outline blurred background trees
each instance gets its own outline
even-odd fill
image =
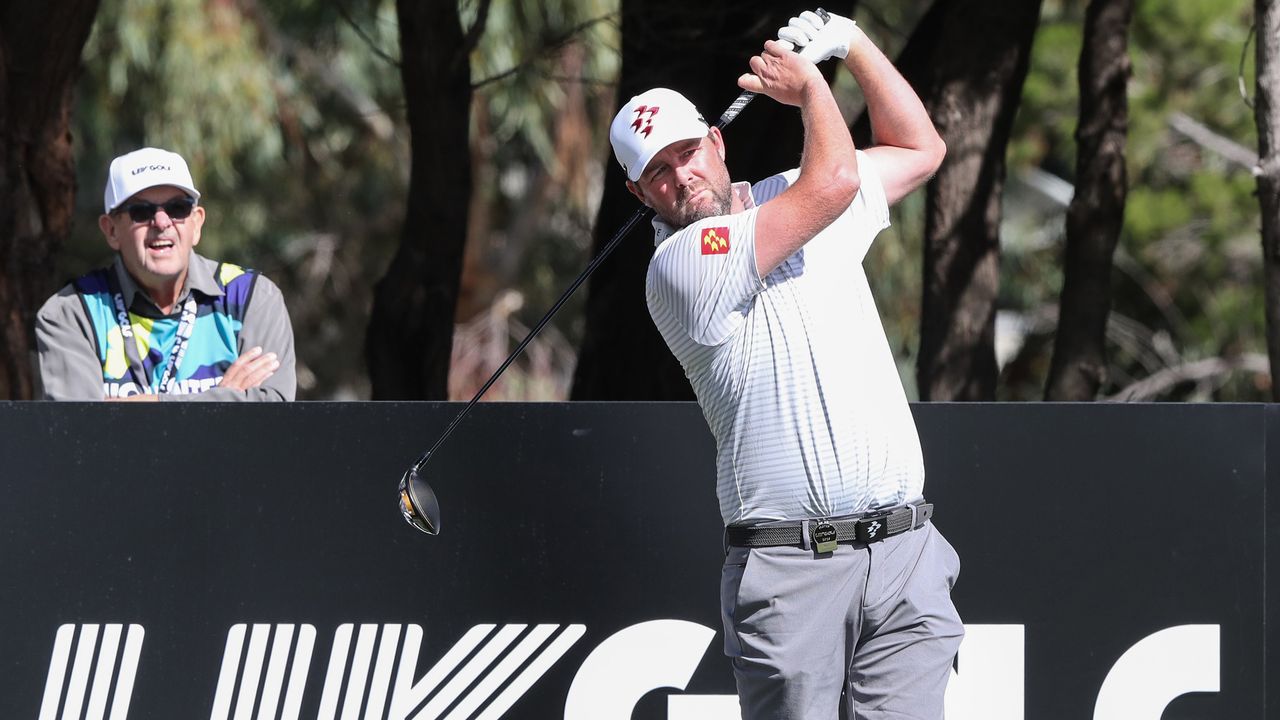
[[[1254,57],[1251,45],[1252,5],[1242,0],[1137,1],[1130,26],[1129,132],[1125,155],[1129,187],[1111,281],[1113,307],[1106,327],[1107,373],[1099,394],[1128,399],[1263,400],[1272,392],[1266,367],[1258,203],[1252,175],[1257,146],[1252,107]],[[1075,179],[1078,96],[1077,64],[1082,42],[1086,2],[1045,2],[1009,163],[1018,183],[1009,191],[1032,196],[1034,205],[1051,204],[1037,213],[1016,209],[1006,215],[1000,308],[1005,331],[996,343],[1005,360],[997,397],[1028,400],[1043,392],[1062,281],[1063,223]]]
[[[370,395],[362,353],[374,283],[387,268],[405,217],[409,146],[399,71],[396,12],[393,3],[359,3],[174,0],[109,0],[103,3],[84,54],[75,115],[78,190],[75,219],[67,252],[57,257],[57,283],[104,262],[109,254],[95,225],[106,168],[115,155],[146,144],[170,148],[187,157],[208,212],[200,251],[211,257],[256,267],[278,282],[284,290],[296,333],[300,397],[355,399]]]
[[[35,349],[32,328],[38,308],[48,296],[51,259],[59,253],[71,225],[75,183],[71,126],[72,92],[79,65],[78,59],[96,12],[97,0],[54,0],[42,3],[26,3],[3,0],[0,4],[0,339],[0,398],[30,398],[36,389],[31,360]]]
[[[202,252],[260,269],[283,286],[298,342],[301,399],[369,399],[374,336],[383,338],[382,355],[409,363],[380,397],[469,397],[631,210],[607,143],[607,125],[621,96],[658,83],[687,91],[710,117],[737,94],[734,81],[749,55],[790,13],[775,3],[707,2],[694,6],[656,0],[468,0],[428,4],[382,0],[105,0],[94,3],[44,3],[41,17],[11,1],[0,4],[0,140],[8,185],[0,185],[1,316],[22,321],[64,281],[109,259],[95,225],[106,168],[113,155],[147,144],[168,147],[188,157],[208,210]],[[1254,176],[1258,144],[1255,118],[1253,4],[1245,0],[1129,0],[1126,170],[1127,190],[1110,270],[1111,310],[1105,322],[1096,394],[1106,399],[1259,400],[1270,398],[1259,208]],[[1079,78],[1089,1],[1042,0],[1008,135],[993,234],[984,236],[998,273],[987,288],[991,330],[973,349],[994,355],[995,386],[967,396],[1030,401],[1046,395],[1064,277],[1065,221],[1078,177]],[[580,293],[488,395],[492,399],[688,397],[664,353],[631,341],[653,333],[642,307],[642,264],[652,243],[641,227]],[[75,18],[92,18],[68,114],[76,193],[66,227],[48,226],[49,239],[31,243],[17,228],[12,142],[30,97],[15,69],[36,44],[75,41]],[[917,398],[928,199],[921,191],[894,209],[894,224],[875,243],[866,265],[908,390]],[[414,7],[453,21],[466,66],[453,68],[467,90],[417,106],[406,98],[404,38],[413,37],[399,15]],[[762,99],[728,130],[731,171],[745,179],[796,164],[794,118]],[[828,9],[851,13],[892,58],[906,52],[932,1],[863,0]],[[405,294],[389,297],[389,307],[403,311],[420,300],[442,321],[426,344],[394,349],[402,319],[371,335],[375,287],[392,271]],[[945,55],[966,52],[962,42],[916,61],[919,73],[961,72],[979,89],[984,68]],[[465,111],[465,139],[420,138],[411,115],[457,128]],[[832,81],[852,123],[861,112],[860,95],[842,68]],[[57,63],[52,49],[37,49],[42,83],[76,72]],[[6,326],[6,363],[20,371],[30,354]],[[29,397],[15,369],[0,388],[7,397]],[[413,155],[434,142],[441,157],[469,158],[469,167]],[[457,297],[427,302],[433,283]],[[417,54],[444,50],[435,40],[414,44]],[[426,362],[432,352],[450,357],[446,392],[441,358]],[[447,220],[432,219],[429,201],[439,202]],[[410,203],[411,178],[428,190]],[[9,301],[20,282],[26,306]]]

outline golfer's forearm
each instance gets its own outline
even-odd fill
[[[875,144],[937,153],[943,144],[916,92],[882,52],[859,28],[855,28],[845,64],[861,88],[865,100]]]
[[[840,216],[848,207],[860,187],[855,150],[846,126],[827,85],[819,77],[803,91],[799,104],[805,129],[804,151],[797,180],[784,192],[757,210],[755,233],[756,268],[759,277],[763,278],[787,258]]]
[[[799,180],[796,184],[810,186],[805,189],[815,201],[825,200],[830,193],[834,211],[838,216],[852,199],[858,188],[857,164],[854,145],[842,115],[826,83],[813,83],[806,93],[801,111],[805,134]]]

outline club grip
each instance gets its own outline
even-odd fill
[[[756,97],[756,93],[749,91],[743,91],[720,116],[715,126],[717,129],[722,129],[733,121],[750,102]],[[830,14],[819,6],[814,12],[820,16],[824,23],[830,21]],[[792,51],[800,52],[801,48],[795,47]]]

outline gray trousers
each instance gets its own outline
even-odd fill
[[[721,602],[726,654],[732,661],[744,720],[941,720],[944,692],[964,629],[949,595],[959,571],[959,558],[951,546],[929,522],[924,527],[870,545],[841,543],[834,553],[823,555],[797,547],[730,548],[722,571]]]

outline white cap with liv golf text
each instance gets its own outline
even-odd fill
[[[616,157],[628,179],[634,182],[639,179],[647,165],[654,156],[671,143],[705,136],[709,130],[708,125],[694,105],[679,93],[665,88],[655,88],[634,97],[618,112],[611,124],[610,139]]]
[[[148,147],[119,156],[112,161],[104,194],[104,212],[108,214],[135,194],[152,187],[163,186],[173,186],[181,189],[197,200],[201,195],[196,189],[186,162],[180,155],[166,150]]]

